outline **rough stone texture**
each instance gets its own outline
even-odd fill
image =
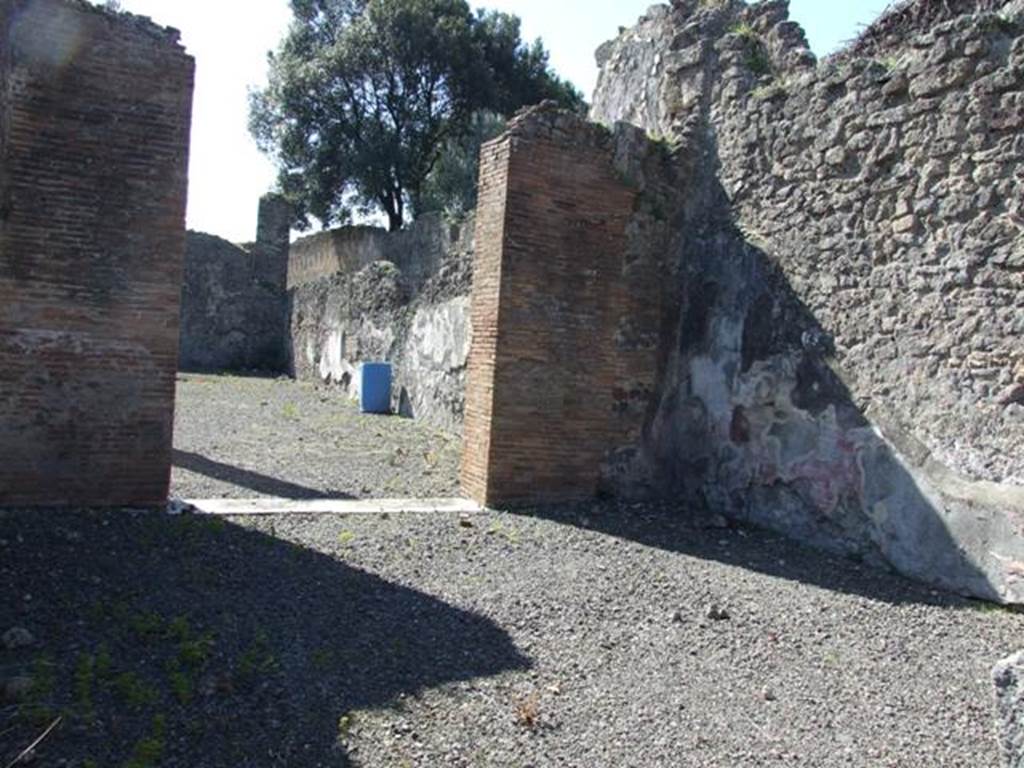
[[[182,293],[179,369],[184,370],[256,370],[283,372],[288,368],[288,299],[286,287],[288,265],[290,209],[283,199],[267,195],[261,202],[257,241],[250,245],[236,245],[213,235],[189,231],[186,242],[185,277]]]
[[[517,116],[506,133],[483,149],[473,311],[474,327],[484,329],[473,343],[462,485],[471,496],[485,504],[512,504],[594,496],[604,477],[632,464],[657,377],[660,329],[671,293],[663,291],[669,225],[667,219],[672,162],[667,152],[625,125],[613,132],[544,105]]]
[[[469,320],[473,219],[451,224],[439,216],[424,216],[406,231],[391,234],[364,227],[321,234],[293,243],[290,281],[316,274],[321,269],[335,269],[334,273],[291,288],[291,357],[293,374],[299,379],[320,379],[338,384],[358,397],[357,365],[364,361],[387,361],[393,364],[393,401],[395,411],[452,432],[461,431],[464,403],[465,373],[471,328]]]
[[[998,716],[999,740],[1005,768],[1024,768],[1024,651],[1000,662],[993,671]]]
[[[140,18],[109,13],[83,3],[54,0],[0,0],[0,375],[0,504],[130,504],[158,502],[166,498],[169,477],[182,267],[193,62],[178,44],[178,34]]]
[[[816,64],[799,26],[788,20],[787,2],[679,1],[657,8],[597,53],[603,68],[591,114],[602,122],[628,121],[670,139],[691,165],[680,275],[682,309],[676,330],[661,341],[673,356],[659,390],[660,405],[646,427],[645,455],[664,491],[873,562],[888,562],[905,574],[981,597],[1024,602],[1024,410],[1018,395],[1024,315],[1021,183],[1024,153],[1024,48],[1019,3],[1006,3],[1001,12],[963,15],[911,36],[882,62],[853,57]]]
[[[370,226],[351,226],[319,233],[300,239],[291,245],[287,285],[291,288],[341,273],[352,274],[374,262],[388,261],[393,263],[401,270],[405,284],[415,290],[443,270],[450,259],[451,248],[468,247],[458,245],[465,231],[472,232],[472,220],[467,231],[466,222],[450,221],[442,214],[432,213],[421,217],[412,225],[396,233]]]

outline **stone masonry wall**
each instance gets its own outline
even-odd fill
[[[469,320],[473,219],[450,223],[439,216],[424,216],[403,232],[391,233],[364,227],[340,230],[308,237],[293,244],[290,272],[291,367],[296,378],[330,381],[358,397],[357,365],[362,361],[385,361],[393,364],[393,405],[395,412],[455,433],[462,429],[466,365],[471,329]],[[324,276],[313,277],[321,270],[335,269]]]
[[[326,231],[304,237],[291,244],[288,275],[288,287],[292,288],[343,272],[352,273],[374,261],[384,258],[384,242],[389,234],[385,229],[368,226],[351,226]]]
[[[671,7],[658,7],[597,53],[603,69],[591,114],[606,124],[623,119],[669,139],[692,169],[678,287],[683,305],[674,335],[662,341],[673,354],[644,443],[644,456],[665,492],[969,594],[1024,603],[1024,328],[1024,197],[1024,20],[1019,0],[994,11],[955,16],[885,47],[876,60],[848,55],[817,64],[784,2],[676,0]]]
[[[397,232],[389,232],[382,228],[366,226],[348,226],[304,237],[291,245],[288,272],[288,287],[292,288],[341,273],[352,274],[375,261],[389,261],[400,269],[407,284],[417,286],[437,274],[448,257],[453,243],[458,241],[464,228],[462,222],[448,222],[439,212],[422,215],[410,226]]]
[[[288,300],[286,281],[288,269],[290,206],[282,199],[269,195],[261,200],[257,242],[246,245],[236,245],[213,235],[189,231],[186,242],[185,277],[182,288],[179,369],[184,370],[256,370],[284,373],[288,368]]]
[[[671,171],[670,157],[625,125],[615,133],[544,105],[517,116],[505,134],[483,148],[472,314],[474,326],[462,475],[465,491],[485,504],[516,504],[593,496],[624,467],[631,467],[647,411],[651,406],[658,366],[660,328],[667,310],[662,289],[669,224],[667,211],[648,208],[651,189]],[[672,199],[668,183],[657,199]]]
[[[0,504],[141,504],[165,500],[169,481],[184,228],[193,62],[178,44],[178,34],[136,17],[113,14],[71,0],[0,0],[0,59],[3,117],[0,127],[0,383]]]

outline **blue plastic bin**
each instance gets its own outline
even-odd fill
[[[389,414],[391,410],[391,393],[392,371],[390,363],[362,363],[359,370],[360,382],[360,408],[363,413],[378,414]]]

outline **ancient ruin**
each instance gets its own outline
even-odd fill
[[[308,236],[293,243],[289,268],[290,354],[291,373],[300,379],[317,379],[334,383],[353,396],[358,396],[356,366],[363,361],[386,360],[394,366],[393,411],[457,434],[462,428],[466,370],[471,331],[469,319],[474,219],[448,221],[439,213],[421,217],[406,230],[393,233],[370,227],[351,227]]]
[[[783,2],[680,2],[658,7],[597,52],[602,71],[589,123],[545,106],[525,112],[483,153],[479,210],[467,223],[427,218],[403,234],[356,227],[315,235],[293,244],[289,260],[290,371],[352,387],[359,360],[389,359],[398,367],[395,410],[455,432],[465,427],[464,486],[471,496],[490,505],[542,503],[603,493],[630,498],[667,498],[783,531],[795,538],[964,593],[1005,602],[1024,602],[1024,364],[1021,357],[1021,167],[1024,160],[1021,2],[974,7],[919,4],[885,18],[846,53],[818,63]]]
[[[693,554],[678,542],[702,536],[723,584],[738,566],[837,592],[850,591],[847,610],[896,611],[903,595],[759,560],[754,546],[718,539],[749,523],[830,552],[810,554],[857,581],[861,564],[894,571],[930,586],[1010,606],[1024,606],[1024,0],[918,0],[898,5],[840,54],[818,62],[784,0],[676,0],[656,7],[596,53],[602,71],[588,120],[545,103],[521,111],[503,135],[483,146],[477,210],[463,217],[429,214],[394,234],[365,225],[312,234],[289,244],[292,211],[281,196],[267,195],[254,243],[238,245],[184,228],[193,65],[174,30],[80,0],[0,0],[0,506],[163,506],[169,493],[176,370],[257,370],[338,387],[338,394],[355,395],[359,362],[386,360],[394,366],[393,411],[462,437],[461,488],[492,510],[600,498],[634,502],[602,509],[600,525],[564,504],[551,519],[578,528],[587,565],[568,575],[573,588],[627,545],[634,558],[654,556],[651,531],[676,525],[657,568]],[[397,631],[387,605],[372,602],[393,588],[345,565],[363,600],[357,611],[339,589],[335,561],[299,563],[300,545],[272,560],[276,569],[254,574],[251,601],[267,618],[292,613],[339,636],[350,634],[317,597],[293,597],[328,585],[353,626],[371,617],[390,640],[412,625],[422,628],[423,598],[406,587],[396,598],[406,608]],[[476,642],[453,646],[449,671],[416,679],[410,690],[529,666],[527,657],[473,612],[485,598],[416,638],[428,656],[451,635],[477,625]],[[476,531],[474,521],[457,517],[443,545],[463,578],[475,551],[534,566],[500,519]],[[1006,766],[1024,766],[1020,654],[993,669],[1001,743]],[[660,584],[647,595],[647,612],[629,619],[677,652],[676,633],[687,617],[650,615],[676,583]],[[177,536],[126,514],[121,544],[144,567],[140,540],[169,552]],[[699,648],[736,651],[710,629],[731,616],[716,602],[686,629]],[[190,466],[247,476],[261,488],[309,488],[194,454]],[[38,528],[46,547],[72,561],[83,535],[47,525]],[[542,590],[545,574],[488,583],[488,595]],[[256,566],[216,539],[200,550],[226,564],[220,571]],[[504,648],[506,658],[466,668],[477,646]],[[335,747],[347,715],[319,709]],[[327,656],[309,645],[294,651],[295,670]],[[356,534],[330,528],[330,552],[347,548]],[[211,574],[193,563],[194,594],[205,594]],[[705,529],[664,515],[682,508],[709,523]],[[756,621],[744,627],[748,644],[769,643]],[[268,558],[265,540],[254,540],[238,552]],[[899,670],[907,659],[886,646],[876,650]],[[542,560],[553,573],[563,552],[551,545]],[[352,658],[381,645],[367,632]],[[232,601],[242,587],[226,578],[217,584]],[[30,647],[23,634],[4,640],[7,651]],[[832,672],[827,657],[813,660],[822,683]],[[28,616],[31,594],[6,597]],[[535,532],[555,528],[543,513],[531,519]],[[929,589],[899,582],[924,605]],[[407,563],[375,541],[375,557]],[[336,402],[303,383],[327,412]],[[774,689],[762,687],[757,706],[777,701]],[[608,510],[636,514],[636,531]],[[609,659],[614,637],[592,651]],[[75,588],[108,589],[101,577]]]

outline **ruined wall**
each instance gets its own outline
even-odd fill
[[[292,288],[340,273],[354,274],[362,268],[376,261],[388,261],[396,265],[402,273],[404,282],[411,287],[419,286],[440,272],[451,251],[453,243],[457,243],[464,229],[463,222],[448,222],[440,213],[429,213],[420,217],[410,226],[397,232],[369,226],[348,226],[304,237],[291,245],[288,274],[288,287]]]
[[[682,309],[675,335],[664,342],[674,355],[660,388],[660,407],[646,428],[645,454],[665,492],[788,532],[795,537],[896,567],[906,574],[978,596],[1024,602],[1024,362],[1020,341],[1024,325],[1024,209],[1020,192],[1024,171],[1024,42],[1020,2],[1006,3],[1000,12],[959,16],[888,42],[876,60],[849,55],[817,64],[784,2],[680,1],[654,10],[597,53],[603,68],[592,116],[608,123],[623,119],[670,139],[691,167],[685,243],[679,253]]]
[[[474,326],[462,475],[465,491],[484,504],[510,504],[592,497],[604,483],[616,485],[619,473],[635,477],[633,464],[658,371],[660,329],[673,297],[664,293],[670,210],[649,205],[673,199],[670,156],[625,125],[615,133],[544,105],[515,117],[506,133],[483,149],[472,313]]]
[[[0,504],[137,504],[163,501],[168,490],[182,266],[193,62],[177,44],[178,34],[136,17],[111,14],[71,0],[1,0],[0,9],[0,62],[4,117],[0,126],[0,427]]]
[[[387,361],[394,366],[393,407],[399,413],[455,433],[461,429],[464,403],[465,371],[471,330],[469,312],[473,224],[472,215],[463,222],[449,222],[439,215],[424,216],[404,231],[393,233],[362,227],[315,235],[292,244],[290,280],[309,277],[321,269],[337,268],[333,273],[294,286],[291,291],[291,367],[299,379],[319,379],[337,384],[354,396],[358,396],[356,369],[362,361]]]
[[[181,297],[181,321],[179,367],[183,370],[254,370],[281,372],[288,370],[288,299],[286,283],[288,269],[290,206],[280,198],[269,195],[261,200],[256,243],[240,246],[206,233],[189,232],[186,241],[185,274]]]
[[[304,237],[292,244],[288,272],[288,287],[292,288],[340,273],[352,273],[371,263],[384,257],[384,242],[388,235],[386,230],[369,226],[351,226],[326,231]]]

